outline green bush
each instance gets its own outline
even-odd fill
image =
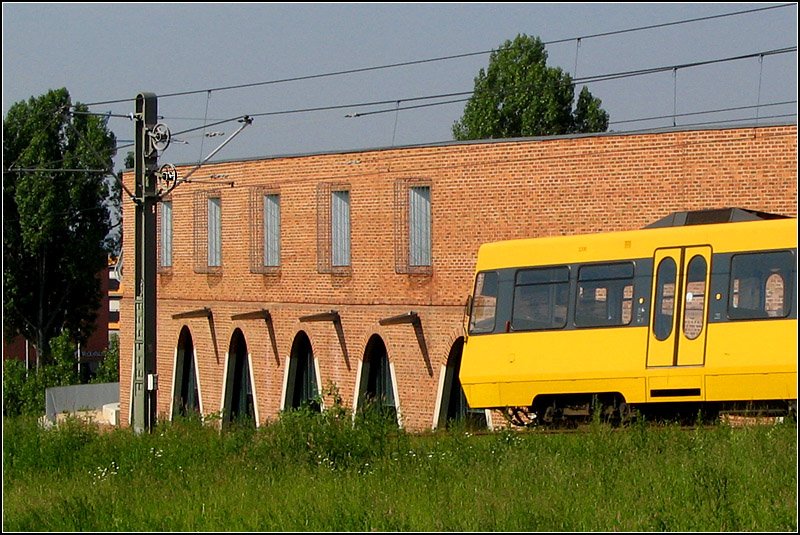
[[[70,385],[80,383],[75,352],[75,347],[69,332],[65,330],[57,337],[51,340],[51,354],[53,363],[26,370],[24,363],[18,360],[3,361],[3,416],[30,415],[39,416],[45,414],[45,392],[47,388]]]
[[[387,417],[386,413],[378,406],[368,405],[366,409],[360,410],[355,418],[350,410],[343,406],[335,386],[330,386],[328,391],[333,402],[322,411],[317,411],[308,406],[282,412],[278,420],[262,429],[257,438],[257,444],[253,450],[253,455],[265,457],[264,452],[278,452],[278,457],[272,459],[278,462],[294,461],[313,466],[322,466],[334,470],[362,467],[374,459],[385,457],[390,451],[399,449],[406,440],[406,436],[398,427],[395,420]]]
[[[104,358],[96,370],[95,377],[90,381],[93,383],[110,383],[119,381],[119,340],[117,335],[113,335],[110,340],[108,349],[105,352]]]
[[[81,380],[77,367],[75,344],[69,331],[65,330],[50,342],[52,363],[27,370],[23,362],[14,358],[3,362],[3,416],[27,415],[40,416],[45,413],[45,392],[47,388],[79,384]],[[118,337],[114,336],[91,383],[119,382],[119,350]]]

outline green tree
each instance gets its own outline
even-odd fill
[[[119,381],[119,341],[117,335],[113,335],[110,340],[108,349],[105,352],[104,359],[97,368],[95,376],[90,382],[95,383],[107,383]]]
[[[112,171],[116,140],[101,117],[87,113],[87,107],[79,104],[72,106],[69,93],[63,88],[13,104],[3,121],[3,231],[4,335],[8,338],[20,334],[34,343],[42,363],[50,362],[50,340],[66,329],[73,333],[77,341],[84,341],[92,331],[101,297],[99,273],[105,273],[109,244],[107,240],[110,224],[108,208],[109,184],[105,179]]]
[[[123,175],[124,170],[119,170],[109,183],[110,198],[109,202],[112,219],[117,221],[111,226],[111,232],[109,236],[109,249],[112,255],[118,258],[121,256],[123,236],[122,223],[122,202],[124,191],[122,187]],[[134,151],[129,151],[126,156],[124,162],[124,169],[133,169],[135,160]]]
[[[14,416],[22,414],[39,416],[45,413],[45,401],[46,389],[53,387],[80,384],[79,374],[77,368],[76,346],[73,341],[73,337],[68,330],[64,330],[50,340],[50,354],[52,358],[52,363],[34,370],[26,370],[25,365],[22,361],[15,359],[4,361],[3,368],[3,416]]]
[[[573,112],[574,86],[570,75],[555,67],[547,67],[547,53],[541,39],[521,34],[512,41],[507,41],[497,50],[492,52],[487,70],[481,69],[475,80],[473,95],[467,103],[462,118],[453,125],[452,129],[455,140],[492,139],[606,131],[608,126],[608,114],[601,107],[601,101],[593,96],[585,86],[581,89],[576,108]]]

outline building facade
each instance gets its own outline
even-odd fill
[[[249,415],[258,425],[275,418],[287,407],[329,405],[337,395],[347,407],[357,410],[372,401],[390,410],[402,426],[410,430],[430,429],[466,413],[457,378],[464,333],[464,305],[472,289],[477,249],[484,241],[636,229],[677,211],[732,207],[797,216],[797,125],[766,126],[621,134],[605,134],[442,144],[259,159],[206,164],[159,204],[157,307],[157,413],[162,420],[189,411],[220,415],[224,421]],[[133,349],[133,269],[129,269],[121,284],[120,397],[122,421],[130,422]],[[124,237],[134,237],[133,202],[124,200]],[[134,243],[124,241],[124,258],[134,259]],[[126,184],[133,191],[133,173],[125,173]]]
[[[107,293],[108,309],[108,340],[110,344],[112,338],[119,337],[120,327],[120,305],[122,297],[122,292],[120,286],[120,274],[118,270],[120,258],[110,257],[108,264],[108,289]]]
[[[107,270],[100,271],[97,276],[100,283],[101,298],[99,307],[96,311],[96,316],[93,330],[84,344],[76,344],[75,354],[82,377],[87,378],[93,374],[104,358],[112,336],[119,336],[119,307],[121,295],[115,270],[117,258],[109,257]],[[3,358],[20,360],[25,362],[28,369],[36,367],[38,353],[33,341],[26,340],[22,335],[17,335],[8,342],[3,341]]]

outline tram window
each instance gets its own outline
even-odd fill
[[[687,286],[685,294],[684,313],[684,335],[690,340],[696,339],[701,333],[703,328],[704,318],[703,314],[705,304],[707,263],[703,256],[693,256],[688,265]]]
[[[565,327],[569,294],[569,269],[564,266],[554,268],[530,269],[517,271],[514,295],[514,301],[511,326],[513,330],[518,331],[553,329],[559,329]]]
[[[579,327],[620,326],[630,324],[631,318],[634,268],[631,262],[624,263],[582,266],[578,273],[578,288],[575,315],[575,325]]]
[[[782,318],[788,316],[791,301],[793,276],[795,268],[794,255],[788,251],[756,253],[734,255],[731,260],[731,279],[729,295],[728,316],[732,319],[753,319]]]
[[[657,340],[661,341],[665,340],[672,334],[674,311],[675,287],[677,272],[677,267],[675,262],[671,257],[666,257],[660,263],[657,270],[656,279],[656,290],[654,312],[654,320],[653,331]]]
[[[488,333],[494,331],[498,285],[498,276],[496,272],[482,272],[477,274],[473,300],[472,305],[469,329],[470,334],[475,334]]]

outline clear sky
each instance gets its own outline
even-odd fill
[[[463,95],[423,100],[411,99],[472,91],[477,72],[488,65],[489,51],[520,34],[538,36],[547,44],[549,66],[562,68],[589,89],[610,115],[610,130],[625,131],[721,121],[732,124],[797,121],[797,6],[780,3],[325,3],[112,3],[3,3],[3,115],[13,103],[65,86],[76,103],[118,102],[90,105],[90,111],[126,115],[134,110],[133,98],[142,91],[158,94],[158,112],[173,133],[173,143],[160,156],[159,163],[198,163],[240,126],[233,121],[202,129],[203,125],[250,114],[254,122],[219,152],[211,161],[442,142],[452,140],[451,125],[462,116],[464,102],[405,109],[401,108],[467,98]],[[108,123],[122,147],[133,140],[133,121],[112,116]],[[596,80],[599,76],[653,69],[666,68],[652,74]],[[273,114],[350,104],[355,106],[314,112]],[[133,147],[123,147],[116,160],[121,169],[124,154]],[[359,70],[363,72],[318,77],[314,75]],[[375,111],[385,112],[352,117],[346,116]],[[249,83],[247,88],[220,89]],[[387,102],[369,106],[354,105],[372,102]],[[401,63],[411,65],[371,69]],[[720,15],[761,9],[733,16]],[[727,112],[702,113],[730,108]]]

